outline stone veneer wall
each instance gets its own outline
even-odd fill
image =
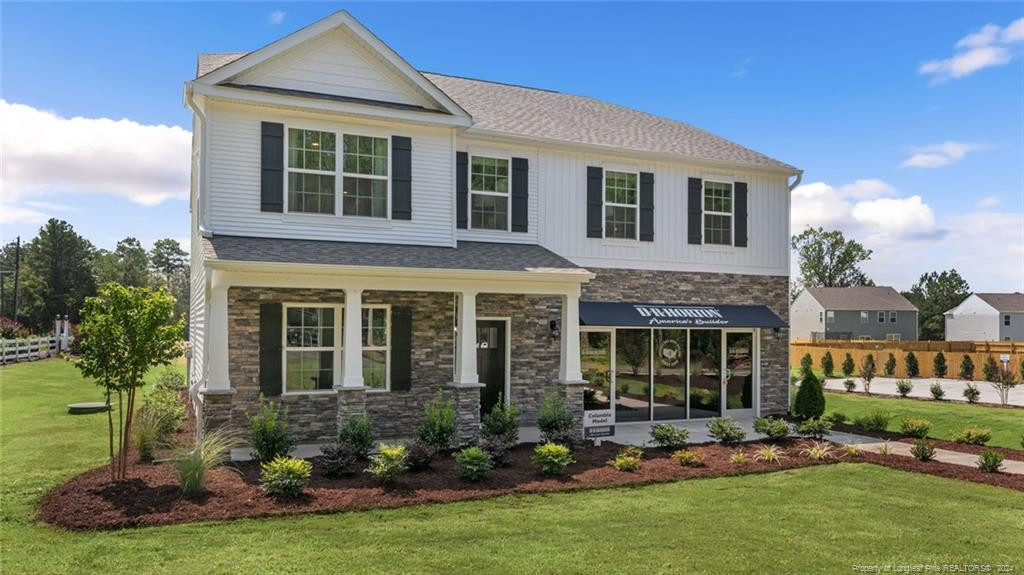
[[[615,301],[657,303],[700,304],[766,305],[788,324],[789,278],[785,276],[769,276],[691,272],[598,268],[587,268],[598,276],[582,287],[582,301]],[[762,330],[760,341],[761,392],[760,399],[762,414],[785,414],[789,408],[788,392],[789,388],[788,330],[783,327],[777,339],[771,330]]]

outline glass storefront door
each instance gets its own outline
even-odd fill
[[[749,410],[753,408],[754,381],[753,346],[753,334],[749,332],[729,332],[725,333],[726,341],[726,410]]]
[[[615,354],[615,422],[646,421],[650,420],[650,373],[651,329],[617,329],[615,339],[616,343]]]
[[[584,379],[588,382],[584,389],[584,411],[612,410],[611,331],[585,331],[580,333],[581,369]]]
[[[690,379],[689,397],[690,401],[690,418],[708,418],[721,416],[722,362],[722,331],[717,329],[695,329],[690,331],[689,367]]]
[[[652,410],[654,420],[674,420],[686,418],[687,391],[686,387],[687,343],[687,331],[679,329],[661,329],[654,331],[653,392]]]

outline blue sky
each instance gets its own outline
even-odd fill
[[[956,266],[979,291],[1024,290],[1024,44],[1016,35],[1024,29],[1020,4],[558,4],[375,4],[289,3],[72,4],[6,3],[2,7],[2,98],[6,102],[3,240],[34,235],[43,216],[63,217],[98,245],[109,248],[123,236],[134,235],[147,244],[160,237],[187,238],[188,110],[182,106],[182,85],[194,74],[196,53],[254,49],[344,7],[419,69],[535,86],[588,95],[688,122],[805,169],[804,185],[794,198],[794,223],[838,227],[876,250],[867,270],[877,281],[905,289],[923,272]],[[64,126],[74,127],[72,139],[135,140],[105,143],[106,154],[127,159],[89,157],[81,145],[64,154],[33,149],[34,144],[63,139]],[[14,169],[28,173],[41,169],[52,182],[46,190],[12,185]],[[71,118],[123,120],[137,123],[94,122],[65,123]],[[154,148],[147,158],[136,158],[138,145]]]

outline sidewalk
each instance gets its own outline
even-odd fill
[[[978,455],[936,448],[934,457],[936,461],[973,468],[977,468]],[[1002,464],[1001,472],[1018,475],[1024,475],[1024,461],[1004,460]],[[888,442],[892,455],[912,457],[911,450],[912,445],[901,442]],[[861,449],[876,453],[880,453],[885,442],[860,444]]]

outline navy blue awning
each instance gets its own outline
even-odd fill
[[[581,301],[580,306],[580,324],[587,326],[628,327],[690,327],[723,328],[727,327],[774,328],[786,327],[785,323],[767,307],[762,305],[707,305],[661,304],[615,302],[597,302]]]

